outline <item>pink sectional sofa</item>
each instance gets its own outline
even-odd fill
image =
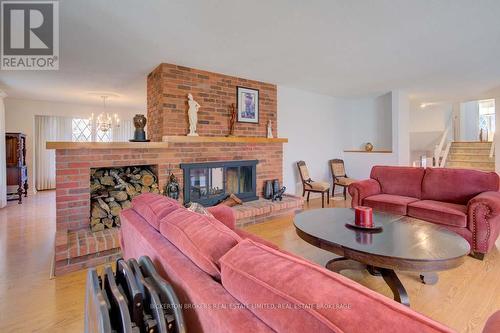
[[[458,169],[383,166],[374,166],[371,172],[370,179],[353,183],[349,187],[349,192],[352,197],[352,207],[363,205],[371,207],[375,210],[387,212],[399,215],[406,215],[441,225],[459,234],[469,242],[474,255],[481,259],[494,245],[500,233],[500,205],[499,176],[494,172],[483,172],[474,170]]]
[[[232,209],[224,206],[209,208],[214,218],[186,210],[175,201],[155,194],[144,194],[133,199],[133,208],[121,212],[121,245],[125,259],[146,255],[151,258],[160,274],[171,283],[181,302],[188,332],[363,332],[367,330],[377,332],[452,332],[450,329],[388,298],[374,292],[338,274],[329,271],[322,267],[280,250],[274,245],[248,233],[234,228],[234,217]]]

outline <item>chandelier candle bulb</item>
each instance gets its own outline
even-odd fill
[[[359,226],[366,227],[373,227],[373,213],[372,208],[364,206],[358,206],[354,208],[355,212],[355,224]]]

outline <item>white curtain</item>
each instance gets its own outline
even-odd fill
[[[67,117],[47,116],[35,116],[35,181],[36,189],[41,190],[54,189],[56,184],[55,181],[55,150],[47,150],[45,147],[47,141],[72,141],[72,118]]]
[[[133,121],[129,120],[120,120],[120,126],[118,127],[113,128],[113,133],[112,137],[113,141],[118,142],[127,142],[131,139],[133,139],[134,131],[135,129],[133,125]]]

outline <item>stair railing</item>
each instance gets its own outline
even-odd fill
[[[451,140],[449,140],[449,134],[452,128],[453,122],[453,114],[449,118],[447,126],[442,135],[439,144],[435,146],[433,166],[436,167],[444,167],[445,165],[448,154],[451,147]],[[444,147],[444,152],[443,150]]]

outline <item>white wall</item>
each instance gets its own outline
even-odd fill
[[[7,132],[21,132],[27,135],[27,159],[29,183],[31,190],[35,190],[34,167],[34,146],[33,142],[35,131],[35,115],[72,116],[77,117],[88,118],[93,113],[96,115],[104,111],[103,107],[99,106],[84,105],[54,102],[5,98],[5,123]],[[121,109],[110,107],[106,107],[106,112],[113,113],[117,113],[121,119],[132,119],[136,113],[146,114],[146,110],[125,109]]]
[[[344,155],[345,164],[351,178],[362,179],[368,178],[372,167],[376,165],[409,165],[409,124],[410,120],[409,115],[409,102],[408,95],[402,91],[393,91],[382,96],[384,100],[383,105],[390,110],[390,117],[386,116],[385,120],[391,122],[387,129],[391,134],[391,144],[387,149],[392,151],[392,153],[374,153],[352,152],[345,152]],[[364,118],[360,114],[354,119],[358,122],[362,122]],[[353,131],[357,130],[355,126],[351,126],[349,130]],[[359,133],[365,135],[364,131]]]
[[[424,108],[420,108],[420,103],[414,103],[410,105],[410,161],[412,162],[420,159],[420,156],[425,154],[427,157],[432,157],[435,145],[439,143],[443,133],[448,125],[452,115],[453,107],[451,103],[430,104]],[[450,131],[450,139],[454,133]]]
[[[397,158],[390,154],[344,153],[344,150],[359,149],[367,142],[372,142],[377,149],[392,149],[392,104],[391,93],[372,98],[348,99],[327,96],[278,85],[278,128],[279,136],[288,138],[289,142],[284,145],[284,163],[283,167],[284,183],[289,193],[302,194],[302,187],[296,165],[296,161],[303,160],[307,163],[312,179],[332,182],[327,160],[335,158],[340,158],[344,159],[349,176],[360,179],[368,178],[372,165],[381,164],[397,164]]]
[[[460,124],[460,141],[479,141],[479,106],[478,101],[471,101],[469,102],[461,103],[460,110],[461,121]]]
[[[278,136],[288,138],[288,143],[284,144],[283,172],[284,182],[288,193],[297,194],[302,194],[302,187],[295,162],[302,160],[306,162],[312,179],[330,181],[330,173],[327,160],[341,157],[346,131],[344,126],[346,115],[342,110],[339,100],[331,97],[282,86],[278,86],[277,98],[278,102]]]
[[[5,207],[7,203],[6,196],[7,189],[6,182],[6,154],[5,131],[5,116],[4,99],[7,95],[2,91],[0,89],[0,208]]]
[[[344,148],[349,149],[364,149],[365,144],[369,142],[373,144],[375,150],[390,150],[392,146],[392,131],[391,94],[389,93],[374,98],[348,99],[343,100],[343,112],[347,112],[349,121],[345,125],[350,129],[345,138]]]

